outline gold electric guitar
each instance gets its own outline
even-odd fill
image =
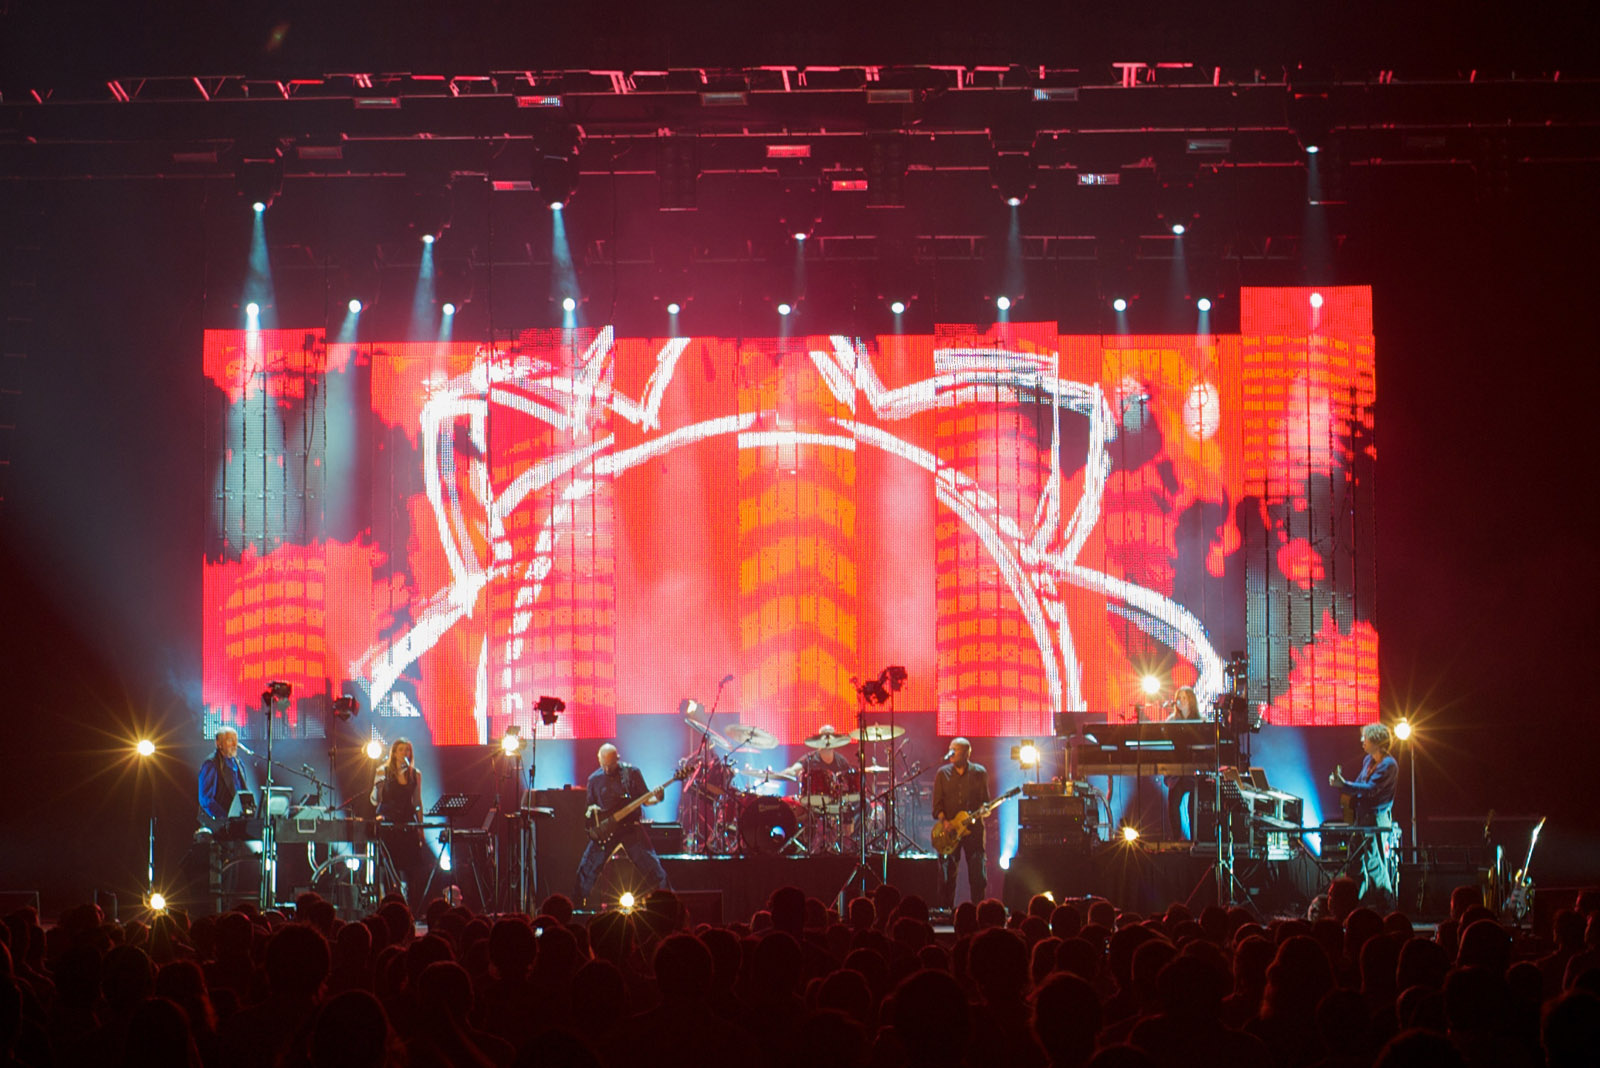
[[[934,826],[931,837],[934,848],[940,855],[947,856],[956,850],[961,840],[985,819],[1005,801],[1021,792],[1022,787],[1018,786],[995,798],[974,812],[961,811],[952,819],[953,829],[949,829],[945,823],[939,823]]]

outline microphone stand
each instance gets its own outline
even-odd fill
[[[273,772],[273,713],[274,701],[272,689],[270,685],[261,695],[266,735],[266,769],[262,803],[262,847],[263,869],[257,904],[264,910],[272,908],[275,903],[276,875],[276,842],[273,823],[272,804]]]
[[[871,880],[878,877],[868,862],[868,847],[865,820],[858,838],[858,862],[835,895],[841,916],[845,915],[849,906],[848,892],[859,883],[861,894],[865,895]],[[862,688],[857,687],[858,700],[857,727],[858,769],[865,769],[866,701]],[[888,863],[887,858],[890,842],[886,839],[883,847],[885,852],[884,867],[885,878],[880,883],[886,881]],[[866,773],[862,770],[857,773],[864,777]]]

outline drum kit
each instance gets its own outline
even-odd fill
[[[803,739],[811,754],[789,768],[756,767],[740,760],[778,747],[778,738],[761,727],[737,723],[718,731],[691,711],[683,719],[700,737],[694,753],[679,763],[688,771],[680,812],[685,852],[707,856],[778,856],[855,855],[861,846],[859,835],[867,834],[869,849],[881,850],[890,837],[890,807],[896,799],[916,811],[918,765],[907,763],[898,740],[905,732],[903,727],[875,723],[845,734],[829,730]],[[860,744],[872,747],[865,770],[821,755]],[[894,853],[915,849],[903,817],[893,836]],[[898,784],[889,790],[891,765],[898,760]]]

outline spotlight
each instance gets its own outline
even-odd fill
[[[351,298],[348,302],[347,307],[350,314],[359,314],[363,308],[363,302],[358,298]]]
[[[786,316],[790,315],[793,309],[789,303],[785,302],[778,304],[777,309],[779,316]]]
[[[448,872],[452,870],[453,864],[449,850],[445,850],[440,854],[438,860],[440,871]]]
[[[621,910],[625,912],[631,912],[635,905],[635,897],[631,892],[625,891],[619,896],[618,903]]]
[[[435,240],[435,235],[431,233],[425,233],[421,239],[423,244],[428,245],[432,245]]]
[[[253,201],[252,208],[255,214],[263,214],[267,207],[266,203],[260,200]]]
[[[1394,734],[1397,739],[1401,741],[1407,741],[1412,735],[1412,727],[1407,718],[1403,718],[1395,725]]]
[[[260,305],[253,301],[246,304],[245,310],[248,317],[255,318],[259,316],[260,310]]]
[[[793,235],[794,240],[797,242],[804,242],[808,236],[806,232],[802,231],[796,231]]]
[[[1126,312],[1128,304],[1126,298],[1118,297],[1112,301],[1113,310],[1118,313]]]
[[[354,856],[346,858],[344,862],[347,869],[352,872],[359,870],[360,864],[360,860]]]
[[[1025,739],[1017,746],[1012,747],[1011,754],[1012,758],[1018,762],[1020,768],[1024,770],[1031,770],[1039,765],[1040,757],[1040,751],[1035,741],[1031,739]]]
[[[155,745],[150,739],[140,739],[137,743],[135,748],[137,753],[140,757],[151,757],[155,752]]]
[[[549,209],[553,212],[561,212],[564,208],[564,203],[558,200],[552,200],[549,205]]]
[[[679,303],[674,301],[669,303],[666,309],[669,315],[677,316],[681,311],[681,307]]]
[[[442,307],[442,314],[447,317],[455,315],[457,311],[457,306],[451,302],[446,302]]]
[[[1012,305],[1011,299],[1007,296],[1003,295],[997,298],[996,303],[997,308],[1002,312],[1010,309]]]
[[[1140,833],[1137,827],[1131,824],[1124,823],[1120,830],[1120,834],[1124,842],[1131,844],[1137,841],[1140,837]]]
[[[1197,307],[1200,312],[1209,312],[1212,308],[1212,303],[1210,299],[1202,297],[1197,302]]]
[[[1324,301],[1323,296],[1318,292],[1313,292],[1309,298],[1309,303],[1312,308],[1322,308]]]
[[[1305,152],[1309,155],[1315,155],[1319,153],[1320,149],[1319,145],[1313,143],[1305,146]]]
[[[381,760],[384,754],[384,747],[382,741],[376,738],[372,738],[365,746],[364,751],[368,758],[374,760]]]
[[[999,865],[1002,870],[1009,870],[1011,860],[1011,856],[1007,854],[1002,854],[999,859]]]
[[[906,309],[905,303],[899,300],[895,300],[890,305],[890,309],[894,315],[902,315]]]
[[[352,695],[344,694],[334,699],[332,703],[332,712],[339,720],[347,722],[359,714],[359,700]]]
[[[552,212],[559,212],[575,193],[579,184],[580,172],[578,160],[584,135],[577,125],[563,124],[542,130],[535,136],[535,158],[532,176],[532,184],[535,192],[550,208]]]
[[[1186,231],[1186,226],[1182,223],[1173,223],[1171,227],[1171,231],[1174,236],[1182,236]]]
[[[563,299],[562,304],[563,310],[567,312],[571,312],[575,310],[577,303],[573,297],[569,296]]]
[[[512,756],[519,752],[522,747],[522,740],[520,736],[519,729],[513,726],[508,728],[501,740],[500,747],[505,755]]]
[[[158,892],[153,891],[149,897],[148,903],[151,911],[159,913],[165,911],[168,903],[164,895]]]
[[[1145,694],[1153,696],[1160,692],[1161,686],[1161,680],[1156,676],[1152,674],[1147,674],[1142,677],[1140,685]]]

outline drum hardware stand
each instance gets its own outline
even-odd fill
[[[871,880],[883,881],[868,863],[867,836],[864,832],[858,840],[858,862],[835,894],[841,916],[846,913],[849,903],[849,892],[859,886],[857,896],[863,896],[872,888]],[[877,685],[875,680],[858,687],[857,735],[858,767],[865,768],[865,749],[868,688]],[[886,858],[884,868],[888,869]]]
[[[706,719],[704,731],[700,731],[699,750],[699,764],[696,774],[698,778],[706,775],[706,768],[711,758],[711,745],[710,732],[723,689],[735,676],[730,673],[720,680]],[[704,841],[697,843],[701,856],[713,856],[710,835],[706,835]],[[742,841],[740,848],[742,854]]]

